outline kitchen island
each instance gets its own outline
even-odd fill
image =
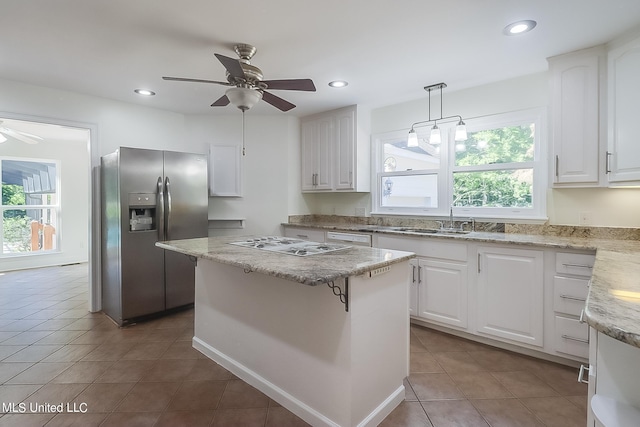
[[[403,381],[408,374],[409,360],[409,268],[408,263],[413,253],[364,247],[350,247],[310,256],[300,256],[237,245],[238,240],[249,241],[256,236],[233,236],[157,242],[158,247],[182,253],[196,259],[195,319],[193,345],[198,350],[314,426],[374,426],[381,422],[405,397]]]

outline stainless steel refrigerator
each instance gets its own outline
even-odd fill
[[[193,304],[195,272],[194,263],[187,256],[155,247],[156,241],[206,237],[208,232],[208,200],[207,155],[122,147],[113,153],[101,158],[102,296],[103,312],[120,325],[151,315]]]

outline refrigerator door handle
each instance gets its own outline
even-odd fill
[[[170,186],[170,182],[169,177],[165,178],[166,202],[166,215],[165,234],[166,240],[170,240],[169,231],[170,229],[172,209],[172,204]]]
[[[162,177],[159,177],[157,183],[157,191],[158,197],[157,202],[158,216],[157,214],[158,228],[158,240],[161,241],[166,240],[165,235],[165,231],[164,216],[165,218],[164,209],[164,188],[163,186]]]

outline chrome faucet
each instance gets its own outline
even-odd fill
[[[449,224],[449,228],[453,229],[454,227],[453,209],[451,205],[450,209]]]

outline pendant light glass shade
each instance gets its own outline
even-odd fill
[[[416,131],[412,128],[409,132],[407,140],[407,147],[418,147],[419,143],[418,144],[418,139]]]
[[[239,87],[235,87],[227,90],[226,95],[232,104],[238,108],[243,111],[249,110],[253,106],[262,99],[262,92],[252,89]]]
[[[461,119],[456,126],[455,135],[455,141],[463,141],[467,140],[468,137],[465,124]]]
[[[436,124],[435,123],[431,130],[429,143],[433,145],[436,144],[440,144],[441,142],[441,135],[440,130]]]

